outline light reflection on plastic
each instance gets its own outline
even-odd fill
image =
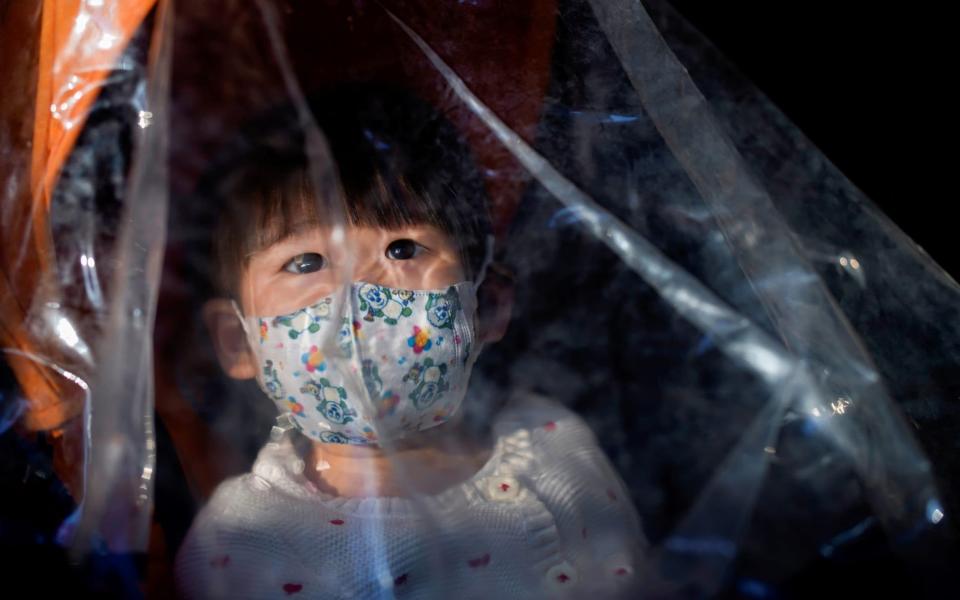
[[[141,489],[141,492],[138,496],[136,502],[137,506],[142,506],[146,504],[150,499],[149,494],[145,489]],[[153,468],[149,466],[144,466],[141,476],[142,480],[148,481],[152,479],[153,472]]]
[[[81,30],[85,29],[90,19],[89,15],[87,13],[81,12],[77,17],[74,24],[74,32],[83,31]]]
[[[138,114],[138,126],[142,129],[144,129],[150,125],[153,117],[153,113],[149,111],[140,110]]]
[[[765,374],[771,379],[779,379],[784,376],[789,367],[784,360],[770,349],[756,345],[752,345],[742,350],[742,355],[749,358],[749,363],[758,371]]]
[[[552,229],[557,227],[570,225],[578,222],[583,219],[583,211],[582,207],[572,206],[567,206],[555,211],[548,221],[547,227]]]
[[[834,415],[842,414],[845,412],[845,408],[842,403],[838,401],[839,402],[832,403],[831,406]]]
[[[836,402],[831,403],[831,407],[834,415],[843,415],[845,412],[847,407],[849,407],[851,403],[848,399],[842,398],[838,398]]]
[[[825,557],[829,558],[838,550],[855,540],[859,538],[875,524],[875,517],[869,517],[847,530],[842,532],[834,537],[827,543],[822,545],[819,552]]]
[[[13,425],[18,422],[21,416],[28,406],[28,402],[18,397],[13,397],[8,400],[2,392],[0,392],[0,434],[4,433]]]
[[[364,129],[363,132],[365,138],[373,144],[375,149],[382,151],[390,150],[390,145],[378,137],[374,134],[368,129]]]
[[[745,596],[753,598],[765,598],[773,596],[774,593],[768,585],[758,580],[744,578],[746,579],[741,579],[737,585],[737,589]]]
[[[616,124],[627,123],[631,123],[638,120],[639,116],[611,113],[599,113],[595,111],[577,111],[569,111],[571,115],[574,115],[578,117],[586,117],[596,122],[603,123],[612,123]]]
[[[858,259],[854,257],[840,256],[838,260],[839,264],[843,267],[848,267],[854,270],[860,269],[861,264]]]
[[[91,269],[95,267],[95,260],[93,256],[81,255],[80,262],[83,267],[91,268]]]
[[[107,50],[112,48],[114,44],[120,37],[115,35],[104,33],[101,37],[97,45],[99,49]]]
[[[938,524],[944,517],[942,506],[937,499],[930,499],[927,503],[926,509],[927,519],[933,524]]]
[[[70,322],[62,316],[58,321],[56,328],[58,337],[71,347],[75,347],[80,341],[77,333]]]

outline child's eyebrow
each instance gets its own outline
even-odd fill
[[[324,227],[322,224],[313,222],[299,223],[283,231],[268,232],[257,239],[255,245],[244,255],[247,259],[277,246],[293,242],[295,238],[303,236],[312,231],[315,231]],[[322,236],[325,238],[329,236]]]
[[[292,243],[296,238],[318,230],[327,230],[320,237],[326,241],[330,238],[335,228],[329,224],[311,220],[296,224],[284,231],[272,231],[260,237],[257,241],[255,247],[245,254],[244,258],[248,259],[272,248],[287,243]],[[419,236],[426,235],[446,235],[443,231],[432,225],[426,223],[416,224],[411,223],[394,226],[377,225],[372,227],[399,234],[406,233]]]

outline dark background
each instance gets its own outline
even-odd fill
[[[725,0],[670,0],[691,22],[720,48],[842,171],[955,277],[960,275],[960,264],[951,246],[957,229],[951,220],[953,139],[946,119],[949,96],[945,90],[956,69],[947,63],[946,17],[912,5],[907,13],[902,6],[815,0]],[[0,454],[7,459],[0,467],[0,495],[4,500],[0,536],[13,552],[0,552],[8,572],[19,572],[23,582],[48,592],[76,590],[92,581],[109,590],[136,590],[136,574],[124,558],[104,557],[88,567],[88,577],[58,566],[66,559],[52,543],[52,534],[72,506],[65,492],[52,477],[45,444],[27,446],[12,434],[0,438]],[[933,457],[957,437],[954,428],[936,430],[924,423],[920,436]],[[883,557],[847,565],[847,581],[861,587],[865,569],[896,571],[896,566]],[[833,572],[818,564],[810,568],[796,586],[800,597],[817,595],[803,586],[829,581]],[[12,390],[12,378],[0,368],[0,390]],[[895,575],[874,581],[871,591],[901,580]],[[931,414],[933,424],[950,421]],[[593,320],[571,320],[594,325]]]
[[[948,103],[956,97],[946,90],[957,64],[948,61],[948,22],[944,9],[915,4],[784,0],[670,0],[674,7],[721,50],[751,80],[859,187],[928,253],[956,279],[960,274],[960,257],[953,247],[957,228],[952,218],[954,159],[956,155],[953,118],[948,119]]]

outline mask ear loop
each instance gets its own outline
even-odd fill
[[[474,319],[473,328],[474,332],[479,332],[479,326],[478,318],[479,310],[479,290],[486,278],[489,269],[493,262],[495,243],[495,237],[491,234],[487,234],[485,238],[484,249],[484,257],[479,272],[473,282],[473,302],[475,307],[473,319]],[[483,350],[485,343],[481,341],[477,340],[474,352],[478,355]]]
[[[276,418],[275,423],[271,429],[270,438],[270,443],[279,443],[287,433],[296,428],[292,416],[289,412],[280,413]],[[241,309],[235,299],[231,299],[230,302],[235,313],[247,338],[248,344],[252,345],[251,333]]]
[[[240,307],[235,299],[231,298],[230,301],[232,307],[235,313],[241,324],[243,330],[249,339],[250,333],[249,329],[247,326],[245,318]]]
[[[478,274],[474,280],[474,291],[477,292],[484,281],[488,270],[493,261],[495,242],[495,238],[492,234],[488,234],[485,239],[484,259]]]

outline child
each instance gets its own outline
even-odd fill
[[[319,192],[301,149],[294,127],[261,127],[216,187],[230,202],[216,233],[216,260],[223,297],[206,303],[203,313],[225,372],[236,379],[256,378],[263,392],[276,403],[288,428],[278,427],[248,474],[223,482],[195,521],[177,557],[178,586],[186,597],[431,598],[612,597],[630,588],[643,540],[629,497],[585,424],[574,414],[541,398],[513,398],[485,428],[464,418],[469,374],[482,345],[501,337],[510,308],[488,272],[489,228],[482,185],[452,127],[425,105],[397,92],[355,87],[331,95],[311,106],[337,167],[338,187]]]

